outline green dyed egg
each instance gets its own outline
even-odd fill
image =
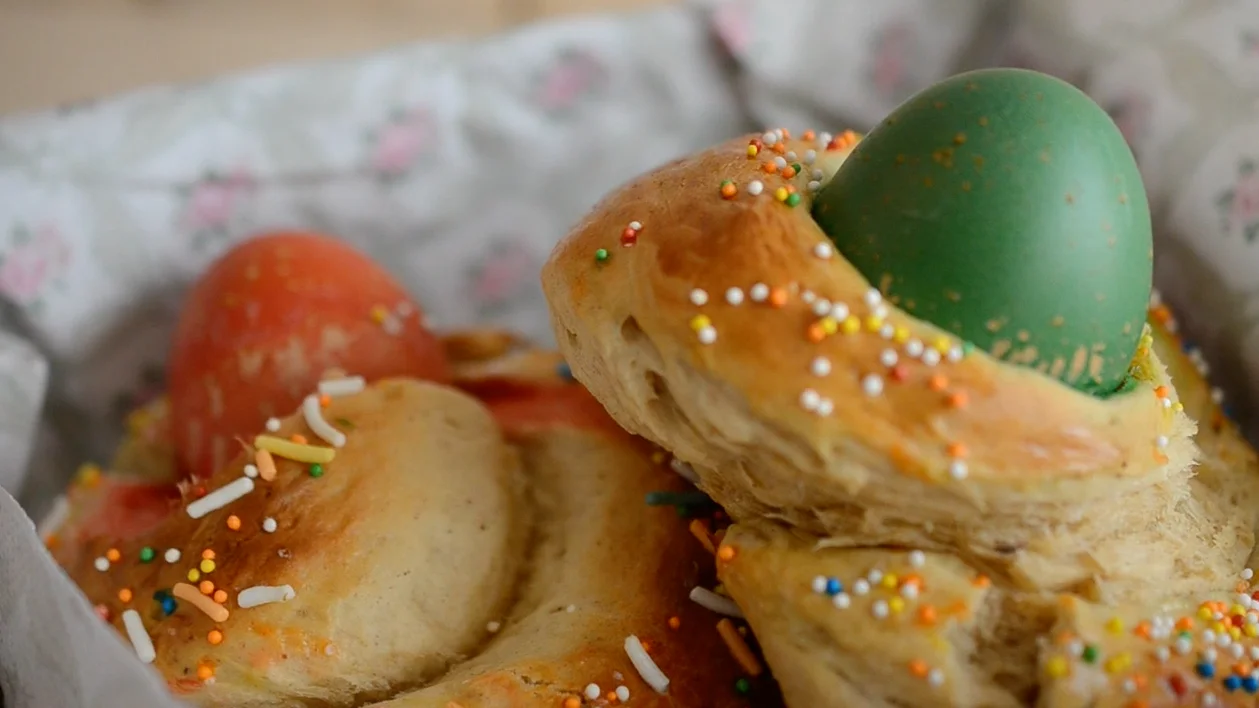
[[[1035,368],[1080,390],[1102,397],[1122,388],[1145,321],[1152,280],[1152,234],[1147,198],[1133,155],[1110,117],[1081,91],[1053,77],[1025,70],[991,69],[954,76],[909,99],[870,133],[815,199],[813,215],[843,255],[895,304],[1008,362]]]

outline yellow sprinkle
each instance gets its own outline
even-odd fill
[[[320,447],[295,443],[275,437],[266,435],[258,435],[253,442],[255,447],[297,462],[325,464],[332,461],[335,456],[335,449],[330,447]]]
[[[1212,631],[1218,634],[1223,633],[1226,629],[1226,625],[1222,622],[1216,620],[1211,627]]]
[[[700,314],[692,318],[690,322],[691,328],[695,331],[701,330],[711,325],[711,319],[705,315]]]
[[[1244,615],[1247,610],[1238,604],[1234,604],[1230,606],[1230,610],[1228,614],[1233,615]]]
[[[952,345],[948,338],[942,336],[936,339],[934,343],[934,347],[939,353],[944,354],[948,353]]]
[[[855,316],[850,316],[844,320],[841,326],[841,331],[846,334],[853,334],[859,331],[861,324],[859,319]]]
[[[1105,671],[1112,674],[1121,672],[1126,669],[1130,661],[1129,654],[1122,653],[1107,660],[1104,664]]]
[[[910,334],[909,329],[903,326],[899,326],[894,329],[894,341],[898,343],[904,343],[909,340]]]
[[[100,482],[101,470],[96,464],[87,463],[80,466],[76,474],[78,483],[86,487],[93,487]]]
[[[1252,638],[1259,635],[1259,626],[1252,624],[1246,624],[1242,630],[1245,635]]]
[[[1183,404],[1178,401],[1173,404],[1172,409],[1177,412],[1183,412],[1184,408]]]
[[[897,587],[898,583],[897,575],[889,573],[882,578],[881,584],[886,588],[893,589]]]
[[[200,562],[199,566],[202,573],[211,573],[215,570],[216,566],[215,562],[209,559],[205,559]]]
[[[383,322],[386,319],[388,312],[384,306],[380,305],[371,307],[370,314],[371,319],[378,324]]]
[[[774,191],[774,196],[777,201],[784,202],[790,196],[790,192],[784,187],[780,187]]]
[[[1113,634],[1120,634],[1123,630],[1123,621],[1118,617],[1114,617],[1106,622],[1106,629]]]
[[[1210,609],[1204,606],[1199,608],[1198,613],[1197,613],[1200,619],[1206,620],[1210,620],[1212,617],[1212,613]]]
[[[899,596],[895,596],[888,600],[888,608],[893,614],[902,612],[904,609],[905,602],[903,598]]]
[[[753,157],[758,156],[759,152],[758,148],[754,145],[749,144],[747,148],[747,153],[748,157]]]
[[[1069,668],[1067,661],[1062,656],[1054,656],[1047,661],[1045,667],[1046,671],[1051,678],[1061,678],[1067,675]]]
[[[875,332],[881,328],[884,320],[880,317],[871,315],[865,321],[865,326],[868,331]]]
[[[1231,638],[1236,640],[1240,638],[1241,631],[1238,627],[1234,626],[1229,626],[1228,632]]]
[[[190,582],[197,582],[200,578],[200,571],[194,568],[188,571],[187,577]]]
[[[839,328],[839,322],[834,317],[828,316],[819,321],[823,332],[829,335],[835,334]]]

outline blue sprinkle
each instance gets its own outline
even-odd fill
[[[1195,665],[1195,669],[1198,675],[1203,678],[1209,679],[1213,677],[1215,672],[1214,665],[1206,662],[1201,662]]]
[[[1248,693],[1253,694],[1259,691],[1259,678],[1252,676],[1247,676],[1242,681],[1242,688]]]
[[[836,578],[832,577],[827,580],[826,587],[826,594],[833,596],[843,592],[843,584]]]
[[[566,363],[560,363],[556,369],[558,375],[565,380],[572,381],[574,380],[570,366]]]
[[[1223,682],[1225,689],[1230,692],[1233,692],[1239,689],[1241,685],[1241,679],[1235,675],[1229,675]]]
[[[174,598],[168,596],[161,599],[161,609],[166,616],[172,615],[176,610],[177,604]]]
[[[153,593],[153,599],[156,601],[161,602],[164,598],[170,596],[166,590],[161,590],[159,589]]]

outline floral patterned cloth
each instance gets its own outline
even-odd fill
[[[1112,113],[1135,149],[1153,199],[1159,239],[1158,282],[1226,383],[1238,414],[1247,418],[1259,399],[1259,119],[1259,0],[882,0],[697,0],[691,4],[631,17],[565,21],[482,41],[401,48],[373,56],[269,71],[192,86],[152,90],[108,101],[0,121],[0,487],[16,494],[38,519],[77,461],[104,457],[121,429],[120,414],[161,387],[163,354],[182,291],[210,261],[240,238],[275,227],[304,227],[337,234],[372,253],[413,289],[438,325],[480,322],[510,326],[545,342],[550,335],[536,271],[558,237],[607,190],[638,172],[731,135],[766,125],[867,127],[913,92],[954,71],[995,64],[1036,67],[1075,81]],[[116,637],[78,621],[87,606],[40,553],[25,517],[0,489],[0,585],[24,579],[0,595],[0,686],[16,706],[168,706]]]

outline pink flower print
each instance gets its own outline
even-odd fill
[[[425,111],[415,111],[385,125],[376,135],[370,158],[371,168],[383,177],[397,177],[407,172],[432,143],[433,128],[431,116]]]
[[[870,71],[870,80],[873,87],[882,97],[890,99],[898,98],[906,86],[909,79],[910,63],[914,40],[912,29],[906,22],[895,22],[881,31],[876,40],[873,55],[873,61]]]
[[[23,227],[15,228],[11,249],[6,253],[0,254],[0,293],[23,307],[38,303],[49,282],[62,273],[68,264],[70,255],[69,247],[58,230],[51,226],[44,226],[39,228],[33,236]]]
[[[719,39],[732,55],[741,56],[745,54],[751,42],[751,12],[747,2],[740,0],[723,0],[715,9],[712,18],[713,27]]]
[[[1240,230],[1247,243],[1253,244],[1259,237],[1259,171],[1255,162],[1245,158],[1239,165],[1238,174],[1233,186],[1223,192],[1217,201],[1225,221],[1226,232],[1232,233]]]
[[[524,246],[518,243],[500,243],[478,264],[474,266],[470,275],[468,289],[469,296],[479,309],[496,309],[510,303],[531,281],[537,271],[535,260]]]
[[[253,186],[253,179],[244,170],[238,170],[226,177],[209,176],[193,186],[188,198],[185,209],[184,220],[194,232],[221,231],[226,229],[243,198]]]
[[[582,51],[571,51],[564,54],[542,79],[537,98],[538,104],[548,111],[553,112],[566,110],[572,107],[583,97],[593,92],[607,72],[602,63],[592,54]]]

